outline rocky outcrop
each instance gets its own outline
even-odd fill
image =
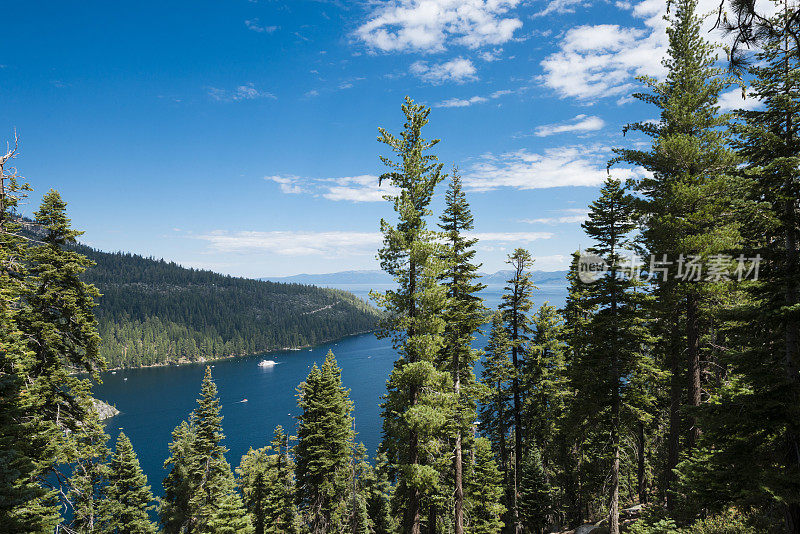
[[[115,407],[109,404],[98,399],[92,399],[94,411],[98,414],[100,420],[105,420],[113,417],[121,413]]]

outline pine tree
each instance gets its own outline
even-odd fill
[[[30,442],[38,443],[45,438],[36,435],[40,430],[32,421],[30,406],[33,402],[24,385],[26,369],[32,366],[34,354],[27,345],[18,322],[23,303],[26,256],[27,251],[20,233],[19,217],[16,209],[30,187],[11,165],[18,152],[16,134],[14,146],[0,157],[0,523],[11,532],[37,532],[52,531],[59,520],[54,491],[48,491],[37,483],[38,462],[36,452],[29,447]]]
[[[306,380],[298,388],[298,406],[301,410],[298,426],[298,440],[295,452],[297,487],[297,500],[304,518],[311,532],[318,533],[337,531],[343,528],[343,510],[349,493],[348,489],[350,454],[353,440],[352,421],[352,403],[349,398],[349,391],[342,386],[341,373],[333,354],[330,350],[321,368],[314,365]]]
[[[242,457],[240,465],[236,470],[239,486],[254,529],[254,534],[292,534],[296,532],[297,514],[295,503],[294,464],[288,452],[287,437],[279,424],[276,429],[270,446],[250,451]]]
[[[73,515],[68,529],[86,534],[103,532],[103,510],[107,501],[105,490],[109,475],[107,442],[108,438],[95,411],[89,409],[86,416],[76,431],[71,434],[72,445],[63,460],[72,464],[72,474],[65,485],[68,489],[68,501]]]
[[[548,522],[548,515],[551,511],[552,494],[538,448],[534,445],[530,449],[523,463],[520,479],[519,511],[521,522],[529,532],[542,532]]]
[[[507,281],[500,308],[502,312],[509,338],[513,369],[511,380],[513,399],[512,409],[514,429],[514,479],[511,511],[515,532],[520,533],[522,528],[517,503],[519,496],[519,480],[521,465],[525,452],[523,445],[524,428],[522,422],[523,399],[522,380],[525,354],[531,331],[529,313],[532,306],[532,293],[535,288],[529,270],[533,263],[530,253],[526,250],[519,248],[508,256],[507,262],[512,268],[512,278]]]
[[[684,447],[688,454],[694,447],[701,432],[694,415],[701,403],[701,356],[704,334],[711,323],[712,297],[717,287],[706,281],[707,273],[698,273],[693,266],[708,263],[708,259],[735,248],[739,240],[735,199],[744,197],[744,183],[733,176],[736,159],[726,145],[728,133],[725,127],[729,117],[718,113],[719,94],[728,84],[714,65],[716,51],[701,35],[700,20],[696,13],[696,0],[679,0],[675,5],[668,29],[669,44],[667,56],[663,61],[668,74],[663,82],[642,78],[650,93],[633,95],[657,107],[661,115],[659,121],[629,125],[625,129],[639,131],[653,138],[652,150],[617,149],[615,163],[621,161],[644,167],[651,174],[637,182],[636,189],[643,199],[638,208],[642,216],[641,243],[655,260],[651,274],[655,283],[657,324],[670,328],[661,344],[672,375],[668,451],[664,488],[667,493],[669,507],[674,509],[673,471],[677,464],[681,447],[680,435],[685,432]],[[684,390],[688,399],[686,411],[680,408]],[[666,273],[655,273],[658,268],[669,268]],[[665,260],[674,265],[657,265]]]
[[[216,386],[211,375],[210,367],[206,367],[201,387],[201,397],[197,400],[198,406],[191,414],[188,422],[183,422],[173,432],[170,448],[171,455],[165,463],[165,468],[171,469],[164,481],[165,495],[160,509],[161,522],[166,533],[201,533],[210,532],[212,518],[216,516],[223,501],[231,509],[235,504],[228,496],[234,492],[234,481],[232,471],[224,455],[227,450],[221,443],[224,438],[221,425],[222,420]]]
[[[192,418],[188,421],[184,421],[173,430],[171,443],[169,444],[170,456],[164,463],[164,468],[170,470],[163,482],[164,496],[160,501],[159,513],[161,525],[166,534],[177,534],[183,532],[190,532],[191,511],[189,501],[192,494],[193,486],[190,476],[190,465],[193,460],[193,446],[196,429]]]
[[[370,519],[374,534],[390,534],[395,532],[397,528],[397,523],[393,517],[390,503],[391,499],[392,488],[389,479],[389,468],[385,453],[379,452],[376,457],[374,469],[366,477],[364,483],[367,505],[367,514]]]
[[[611,470],[609,525],[611,534],[619,534],[620,442],[624,429],[622,417],[625,413],[637,415],[639,419],[644,418],[652,401],[648,396],[647,390],[637,386],[648,383],[656,371],[645,348],[651,341],[642,312],[645,299],[641,291],[636,292],[639,278],[621,273],[624,252],[631,247],[630,234],[635,228],[633,199],[626,194],[621,183],[609,177],[600,192],[600,198],[591,204],[588,219],[582,226],[595,245],[587,251],[605,259],[609,269],[588,288],[590,302],[598,308],[589,325],[592,335],[584,359],[576,365],[590,366],[593,371],[593,380],[578,385],[578,395],[588,412],[609,413],[607,426],[610,434]]]
[[[142,471],[137,457],[129,438],[121,431],[116,442],[116,446],[110,462],[108,478],[108,485],[105,491],[105,500],[102,507],[103,513],[104,532],[120,534],[155,534],[156,526],[150,521],[148,513],[153,507],[152,503],[154,498],[147,483],[147,477]]]
[[[211,534],[253,534],[253,528],[241,498],[232,488],[222,495],[216,507],[208,520],[208,524],[202,531]]]
[[[504,525],[502,518],[506,509],[502,503],[504,499],[504,484],[503,475],[498,469],[492,450],[492,444],[488,439],[481,437],[474,440],[471,452],[474,459],[467,463],[465,481],[466,523],[468,532],[475,534],[495,534],[502,531]]]
[[[436,187],[443,178],[441,165],[430,151],[439,141],[423,139],[422,128],[427,124],[430,110],[407,98],[402,107],[406,120],[404,130],[399,138],[380,128],[379,140],[395,152],[399,162],[381,156],[381,160],[390,170],[381,176],[380,181],[387,180],[399,191],[395,196],[387,195],[399,217],[397,225],[393,226],[384,220],[380,221],[385,243],[378,253],[382,269],[394,278],[399,287],[382,294],[372,294],[378,305],[386,311],[377,335],[391,338],[394,347],[400,355],[390,376],[383,405],[384,438],[382,446],[395,470],[393,474],[397,480],[393,507],[403,516],[401,532],[421,534],[421,502],[429,489],[438,487],[438,472],[423,451],[438,447],[437,439],[447,421],[440,410],[449,377],[435,368],[435,360],[442,347],[444,324],[442,312],[446,299],[443,288],[437,283],[442,270],[436,234],[427,228],[426,218],[430,215],[429,205]]]
[[[38,244],[28,247],[27,256],[28,269],[24,291],[25,306],[19,311],[19,327],[24,333],[33,357],[24,370],[27,385],[24,397],[27,420],[31,427],[26,445],[30,447],[30,456],[36,459],[36,477],[55,477],[59,483],[59,494],[80,491],[89,501],[79,501],[84,508],[72,511],[76,517],[85,516],[88,525],[93,525],[95,514],[93,499],[89,499],[91,485],[83,488],[69,488],[71,482],[86,484],[95,478],[95,466],[108,438],[92,413],[91,382],[89,377],[96,378],[106,365],[97,352],[100,340],[93,311],[99,293],[95,287],[83,282],[79,276],[94,263],[72,248],[81,232],[73,229],[66,213],[66,204],[56,191],[50,190],[43,198],[40,208],[35,213],[35,223],[42,236]],[[60,464],[74,464],[78,470],[71,481],[66,482],[54,472]],[[74,371],[87,371],[90,377],[77,375]]]
[[[800,69],[795,27],[797,7],[788,2],[776,2],[774,15],[758,17],[738,36],[751,39],[759,51],[750,70],[753,82],[749,94],[763,103],[763,109],[738,112],[739,121],[734,127],[734,146],[743,162],[742,174],[752,182],[753,210],[744,217],[745,242],[740,252],[743,258],[762,257],[756,281],[753,272],[739,284],[744,291],[729,314],[731,320],[724,332],[727,349],[719,363],[728,372],[700,414],[704,430],[700,442],[703,450],[680,465],[683,487],[690,495],[689,500],[699,507],[720,511],[733,502],[766,508],[778,502],[783,509],[787,533],[800,533],[800,358],[798,346],[800,341],[798,256],[800,225],[797,200],[800,196],[800,132],[797,118],[800,111]],[[756,5],[737,5],[738,10],[755,9]]]
[[[221,425],[222,420],[216,386],[212,377],[210,367],[206,367],[205,374],[201,387],[201,396],[198,400],[198,406],[193,413],[195,428],[189,474],[193,486],[189,502],[191,513],[191,524],[194,531],[199,533],[208,531],[210,521],[228,494],[232,492],[234,483],[231,468],[223,455],[228,451],[221,443],[224,438]]]
[[[440,227],[446,239],[447,246],[443,258],[446,267],[440,279],[447,289],[447,302],[444,312],[445,321],[444,342],[440,356],[441,367],[451,373],[455,403],[453,476],[454,480],[454,529],[456,534],[463,534],[463,511],[464,507],[463,476],[462,433],[468,430],[475,419],[477,394],[473,367],[480,354],[470,347],[475,334],[485,320],[485,309],[478,293],[487,286],[476,281],[480,265],[474,263],[476,239],[465,237],[474,227],[472,214],[464,192],[458,170],[454,167],[451,177],[451,181],[445,197],[446,207],[441,217]]]
[[[496,312],[493,317],[483,365],[481,381],[488,391],[481,406],[480,417],[481,431],[491,442],[503,480],[502,485],[506,493],[512,489],[509,448],[507,442],[510,424],[508,423],[512,413],[511,402],[513,397],[511,390],[511,378],[515,372],[509,357],[510,343],[501,312]],[[513,502],[513,495],[505,494],[506,511],[509,511]],[[506,524],[511,524],[514,518],[510,518]]]

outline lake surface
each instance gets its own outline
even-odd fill
[[[296,435],[296,386],[304,380],[314,363],[321,364],[329,350],[333,351],[341,368],[343,384],[351,390],[358,440],[364,443],[371,455],[375,453],[381,438],[380,400],[396,356],[388,340],[377,340],[373,334],[364,334],[298,351],[283,351],[262,355],[229,359],[202,364],[127,370],[105,373],[102,378],[103,382],[95,386],[95,396],[116,406],[122,413],[107,421],[107,430],[113,440],[122,428],[132,441],[154,493],[160,496],[163,492],[161,482],[166,474],[163,468],[172,431],[195,407],[206,365],[211,365],[221,401],[227,458],[234,468],[250,447],[259,448],[270,443],[275,425],[281,425],[292,435]],[[562,286],[541,287],[535,296],[535,307],[546,301],[557,307],[563,306],[566,292]],[[484,294],[488,306],[494,307],[499,303],[502,287],[488,288]],[[337,286],[352,291],[364,299],[370,288]],[[259,368],[257,363],[266,357],[277,362],[273,368]],[[481,337],[474,344],[481,349],[486,341]]]

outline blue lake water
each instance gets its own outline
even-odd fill
[[[381,438],[380,399],[396,356],[388,340],[377,340],[373,334],[365,334],[298,351],[271,352],[267,357],[277,362],[273,368],[259,368],[257,364],[265,355],[228,359],[210,363],[221,401],[228,461],[235,467],[250,447],[257,448],[270,443],[275,425],[281,425],[293,436],[296,432],[296,386],[305,379],[314,362],[321,364],[329,350],[333,351],[341,368],[343,384],[351,390],[358,440],[365,444],[372,456],[377,448]],[[178,366],[126,370],[103,374],[102,383],[95,386],[95,396],[116,406],[122,414],[108,420],[106,428],[113,440],[122,428],[131,440],[155,494],[162,495],[161,482],[166,473],[162,466],[167,457],[171,431],[195,408],[206,363]],[[557,307],[563,306],[566,293],[562,286],[541,287],[534,297],[536,307],[546,301]],[[485,295],[487,306],[495,307],[499,303],[502,288],[487,288]],[[364,298],[370,288],[343,287]],[[481,336],[474,345],[481,349],[485,341]]]

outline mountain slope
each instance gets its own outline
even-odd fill
[[[318,343],[373,329],[378,312],[348,292],[305,285],[276,283],[226,276],[207,271],[184,268],[176,264],[125,253],[108,253],[81,246],[79,250],[98,264],[85,273],[85,280],[96,285],[103,294],[95,311],[103,339],[102,352],[110,366],[140,366],[232,356]]]

